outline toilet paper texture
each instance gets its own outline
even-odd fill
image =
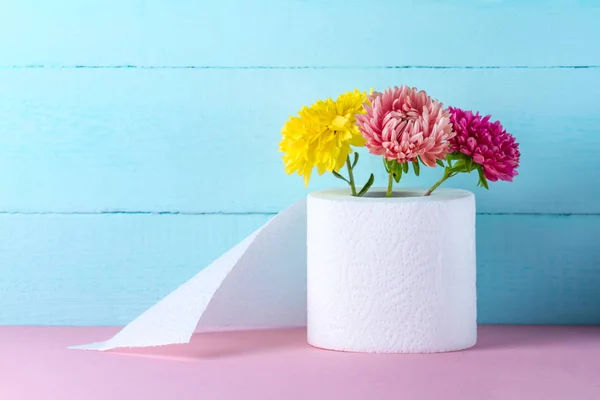
[[[410,353],[437,352],[462,349],[475,345],[476,333],[475,203],[473,194],[465,190],[439,189],[428,197],[422,197],[422,191],[404,191],[404,197],[350,199],[343,191],[335,190],[313,193],[308,196],[307,212],[308,218],[308,342],[317,347],[347,351],[392,353],[405,352]]]
[[[102,351],[116,348],[153,346],[188,343],[193,333],[204,328],[223,329],[239,327],[254,328],[306,326],[306,201],[302,200],[281,212],[263,226],[134,320],[113,337],[104,342],[75,346],[70,348]]]

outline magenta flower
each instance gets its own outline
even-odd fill
[[[383,156],[389,161],[396,160],[399,164],[417,161],[420,156],[423,163],[434,168],[437,160],[443,160],[449,151],[449,141],[455,134],[451,127],[448,109],[444,110],[442,104],[428,96],[426,92],[406,86],[387,88],[383,93],[373,92],[369,97],[370,104],[364,104],[366,114],[356,115],[357,124],[366,141],[366,146],[370,153]]]
[[[499,121],[490,122],[491,115],[483,117],[470,111],[466,111],[450,106],[450,120],[456,135],[450,140],[452,152],[459,152],[471,157],[474,162],[481,165],[486,179],[494,182],[498,180],[511,181],[518,175],[517,169],[519,165],[520,157],[519,145],[511,134],[506,132]]]

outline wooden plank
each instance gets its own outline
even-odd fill
[[[71,325],[123,325],[181,284],[268,219],[267,215],[202,215],[0,215],[0,324]],[[484,323],[584,324],[600,324],[600,250],[597,239],[600,235],[600,216],[501,216],[479,215],[477,229],[479,322]]]
[[[133,317],[191,277],[268,220],[268,215],[227,216],[223,215],[186,216],[182,215],[5,215],[0,217],[0,324],[124,325]]]
[[[156,66],[170,65],[229,66],[375,66],[414,65],[437,66],[509,66],[600,65],[600,52],[591,50],[600,33],[600,8],[598,2],[558,0],[550,1],[456,1],[443,3],[435,0],[415,1],[382,0],[378,1],[341,0],[325,2],[298,0],[279,1],[271,0],[224,0],[217,2],[185,0],[165,1],[115,0],[56,0],[50,1],[22,0],[3,3],[0,19],[0,65],[123,65]]]
[[[409,84],[424,88],[447,104],[476,109],[500,119],[521,143],[522,165],[514,183],[495,183],[489,192],[476,188],[473,175],[456,178],[447,184],[476,191],[479,213],[600,213],[599,186],[593,184],[600,169],[597,101],[600,96],[600,69],[494,70],[397,69],[301,70],[148,70],[133,69],[27,70],[0,70],[0,188],[0,211],[93,211],[120,210],[137,211],[236,212],[278,212],[310,191],[341,184],[333,177],[316,178],[306,190],[299,176],[285,176],[278,148],[281,125],[303,105],[356,87],[381,89],[393,84]],[[376,185],[386,185],[385,173],[378,157],[364,156],[358,167],[358,179],[364,182],[370,171],[376,171]],[[441,176],[440,168],[426,170],[418,180],[407,176],[405,185],[429,186]]]
[[[598,239],[600,235],[600,216],[537,216],[497,215],[493,216],[479,216],[477,241],[478,261],[478,311],[481,323],[556,324],[600,324],[600,247]]]

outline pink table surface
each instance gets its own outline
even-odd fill
[[[167,399],[171,400],[198,399],[336,399],[479,400],[560,399],[579,400],[600,400],[600,327],[480,326],[477,347],[461,352],[424,355],[387,355],[344,353],[311,348],[305,341],[305,331],[299,329],[196,334],[190,344],[144,349],[117,350],[105,353],[65,349],[69,345],[105,340],[119,329],[116,328],[18,327],[0,327],[0,400],[28,400]]]

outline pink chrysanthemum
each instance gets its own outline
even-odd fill
[[[396,160],[400,163],[416,161],[418,157],[428,166],[435,167],[437,159],[444,159],[449,150],[448,140],[455,135],[451,127],[448,111],[443,109],[443,105],[422,91],[406,86],[387,88],[383,93],[373,92],[369,97],[369,104],[365,104],[366,114],[356,116],[358,126],[367,141],[366,146],[370,153],[383,156],[388,160]]]
[[[451,141],[451,152],[459,152],[472,157],[474,162],[482,165],[485,177],[490,181],[494,182],[498,180],[511,181],[518,175],[516,169],[519,165],[520,155],[519,146],[514,137],[504,129],[499,121],[490,122],[491,115],[483,117],[478,113],[474,114],[470,111],[465,111],[459,108],[449,107],[450,117],[456,135]]]

